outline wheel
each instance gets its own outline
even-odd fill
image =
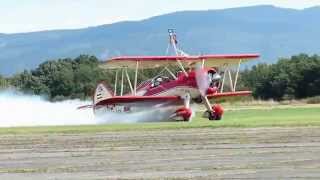
[[[184,123],[185,122],[187,122],[191,121],[191,118],[183,118]]]
[[[216,120],[221,120],[222,118],[221,114],[220,116],[216,114],[213,112],[207,112],[209,113],[209,117],[207,118],[211,121]]]
[[[218,116],[218,114],[215,119],[216,120],[218,121],[222,119],[222,116]]]

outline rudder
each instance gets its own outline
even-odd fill
[[[96,104],[101,101],[112,97],[113,95],[113,93],[111,89],[107,87],[104,83],[99,83],[96,88],[95,91],[93,100],[93,104]]]

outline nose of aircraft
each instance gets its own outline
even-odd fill
[[[216,93],[218,88],[216,87],[209,87],[207,90],[207,94],[210,95],[208,94],[212,94]]]
[[[200,66],[202,65],[197,64],[195,72],[196,74],[196,81],[199,91],[202,96],[205,96],[208,89],[210,87],[211,79],[207,71]]]

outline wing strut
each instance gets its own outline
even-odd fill
[[[239,73],[240,69],[241,63],[242,60],[240,58],[238,65],[238,67],[236,73],[234,84],[233,91],[235,92],[236,91],[236,87]]]
[[[118,95],[117,94],[117,88],[118,74],[118,68],[116,71],[115,79],[114,92],[114,96]]]
[[[136,95],[137,83],[138,72],[139,66],[139,61],[136,61],[135,75],[134,84],[134,95]]]
[[[134,94],[134,92],[131,82],[127,69],[126,67],[125,69],[125,73],[130,89],[132,94]]]
[[[232,78],[231,71],[232,70],[228,69],[229,80],[229,84],[232,92],[234,88],[233,87],[233,83]]]
[[[121,80],[121,87],[120,96],[123,96],[124,84],[124,68],[121,69],[121,75],[122,73],[121,77],[122,75]]]
[[[179,66],[185,75],[187,78],[188,76],[188,75],[183,66],[180,60],[177,60],[177,62]]]
[[[223,65],[225,66],[224,71],[223,77],[221,85],[220,93],[222,93],[224,91],[224,87],[226,75],[227,73],[227,77],[228,75],[229,81],[230,91],[234,92],[236,91],[236,87],[238,79],[240,68],[240,67],[242,60],[239,60],[238,66],[236,72],[235,77],[232,77],[232,70],[228,65],[228,64]]]
[[[173,74],[175,73],[171,73],[173,72],[167,67],[165,67],[165,71],[166,69],[168,73],[176,80],[178,78]]]

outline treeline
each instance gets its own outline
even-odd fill
[[[276,64],[259,64],[253,67],[242,72],[241,81],[243,86],[249,87],[252,91],[255,98],[265,99],[286,100],[294,99],[298,99],[320,95],[320,56],[317,55],[309,56],[306,54],[301,54],[299,55],[293,56],[290,58],[283,58],[279,60]]]
[[[79,98],[84,99],[91,96],[96,85],[99,81],[103,80],[108,79],[108,73],[98,68],[99,62],[97,58],[93,56],[82,55],[74,59],[69,58],[50,61],[45,62],[41,64],[34,70],[29,71],[25,70],[24,72],[17,74],[7,79],[1,78],[2,86],[9,87],[13,87],[17,89],[26,93],[41,95],[45,96],[49,99],[54,101],[58,100]]]
[[[8,78],[0,77],[0,88],[5,88],[12,87],[21,91],[28,93],[46,96],[50,100],[54,101],[58,100],[79,98],[81,99],[90,98],[95,88],[96,84],[100,81],[105,81],[109,83],[114,82],[115,76],[115,70],[103,70],[98,67],[99,62],[95,56],[82,55],[73,59],[70,58],[48,61],[41,64],[36,69],[29,71],[25,71]],[[281,59],[275,64],[259,64],[252,67],[241,72],[239,86],[253,90],[253,97],[261,99],[272,99],[279,100],[298,99],[320,95],[320,57],[317,55],[309,56],[304,53],[299,55]],[[139,81],[155,76],[162,69],[155,69],[151,70],[139,70]],[[129,70],[130,77],[134,77],[134,72]],[[129,87],[125,86],[125,91],[129,92]],[[118,84],[118,93],[121,87]],[[115,84],[109,84],[112,88]],[[119,76],[120,79],[120,71]]]
[[[56,101],[68,99],[89,99],[93,94],[97,83],[102,81],[106,82],[113,90],[116,71],[118,71],[118,81],[117,92],[120,92],[121,70],[106,70],[99,68],[100,61],[94,56],[85,55],[81,55],[78,57],[73,59],[69,58],[47,61],[41,64],[35,69],[30,71],[26,70],[23,72],[7,78],[0,76],[0,90],[3,89],[12,88],[25,93],[30,94],[41,95],[51,101]],[[157,69],[147,70],[140,70],[138,78],[140,82],[156,75],[162,69],[158,68]],[[124,92],[126,93],[130,91],[125,75],[124,82]],[[132,82],[134,75],[134,71],[129,69],[127,71]]]

